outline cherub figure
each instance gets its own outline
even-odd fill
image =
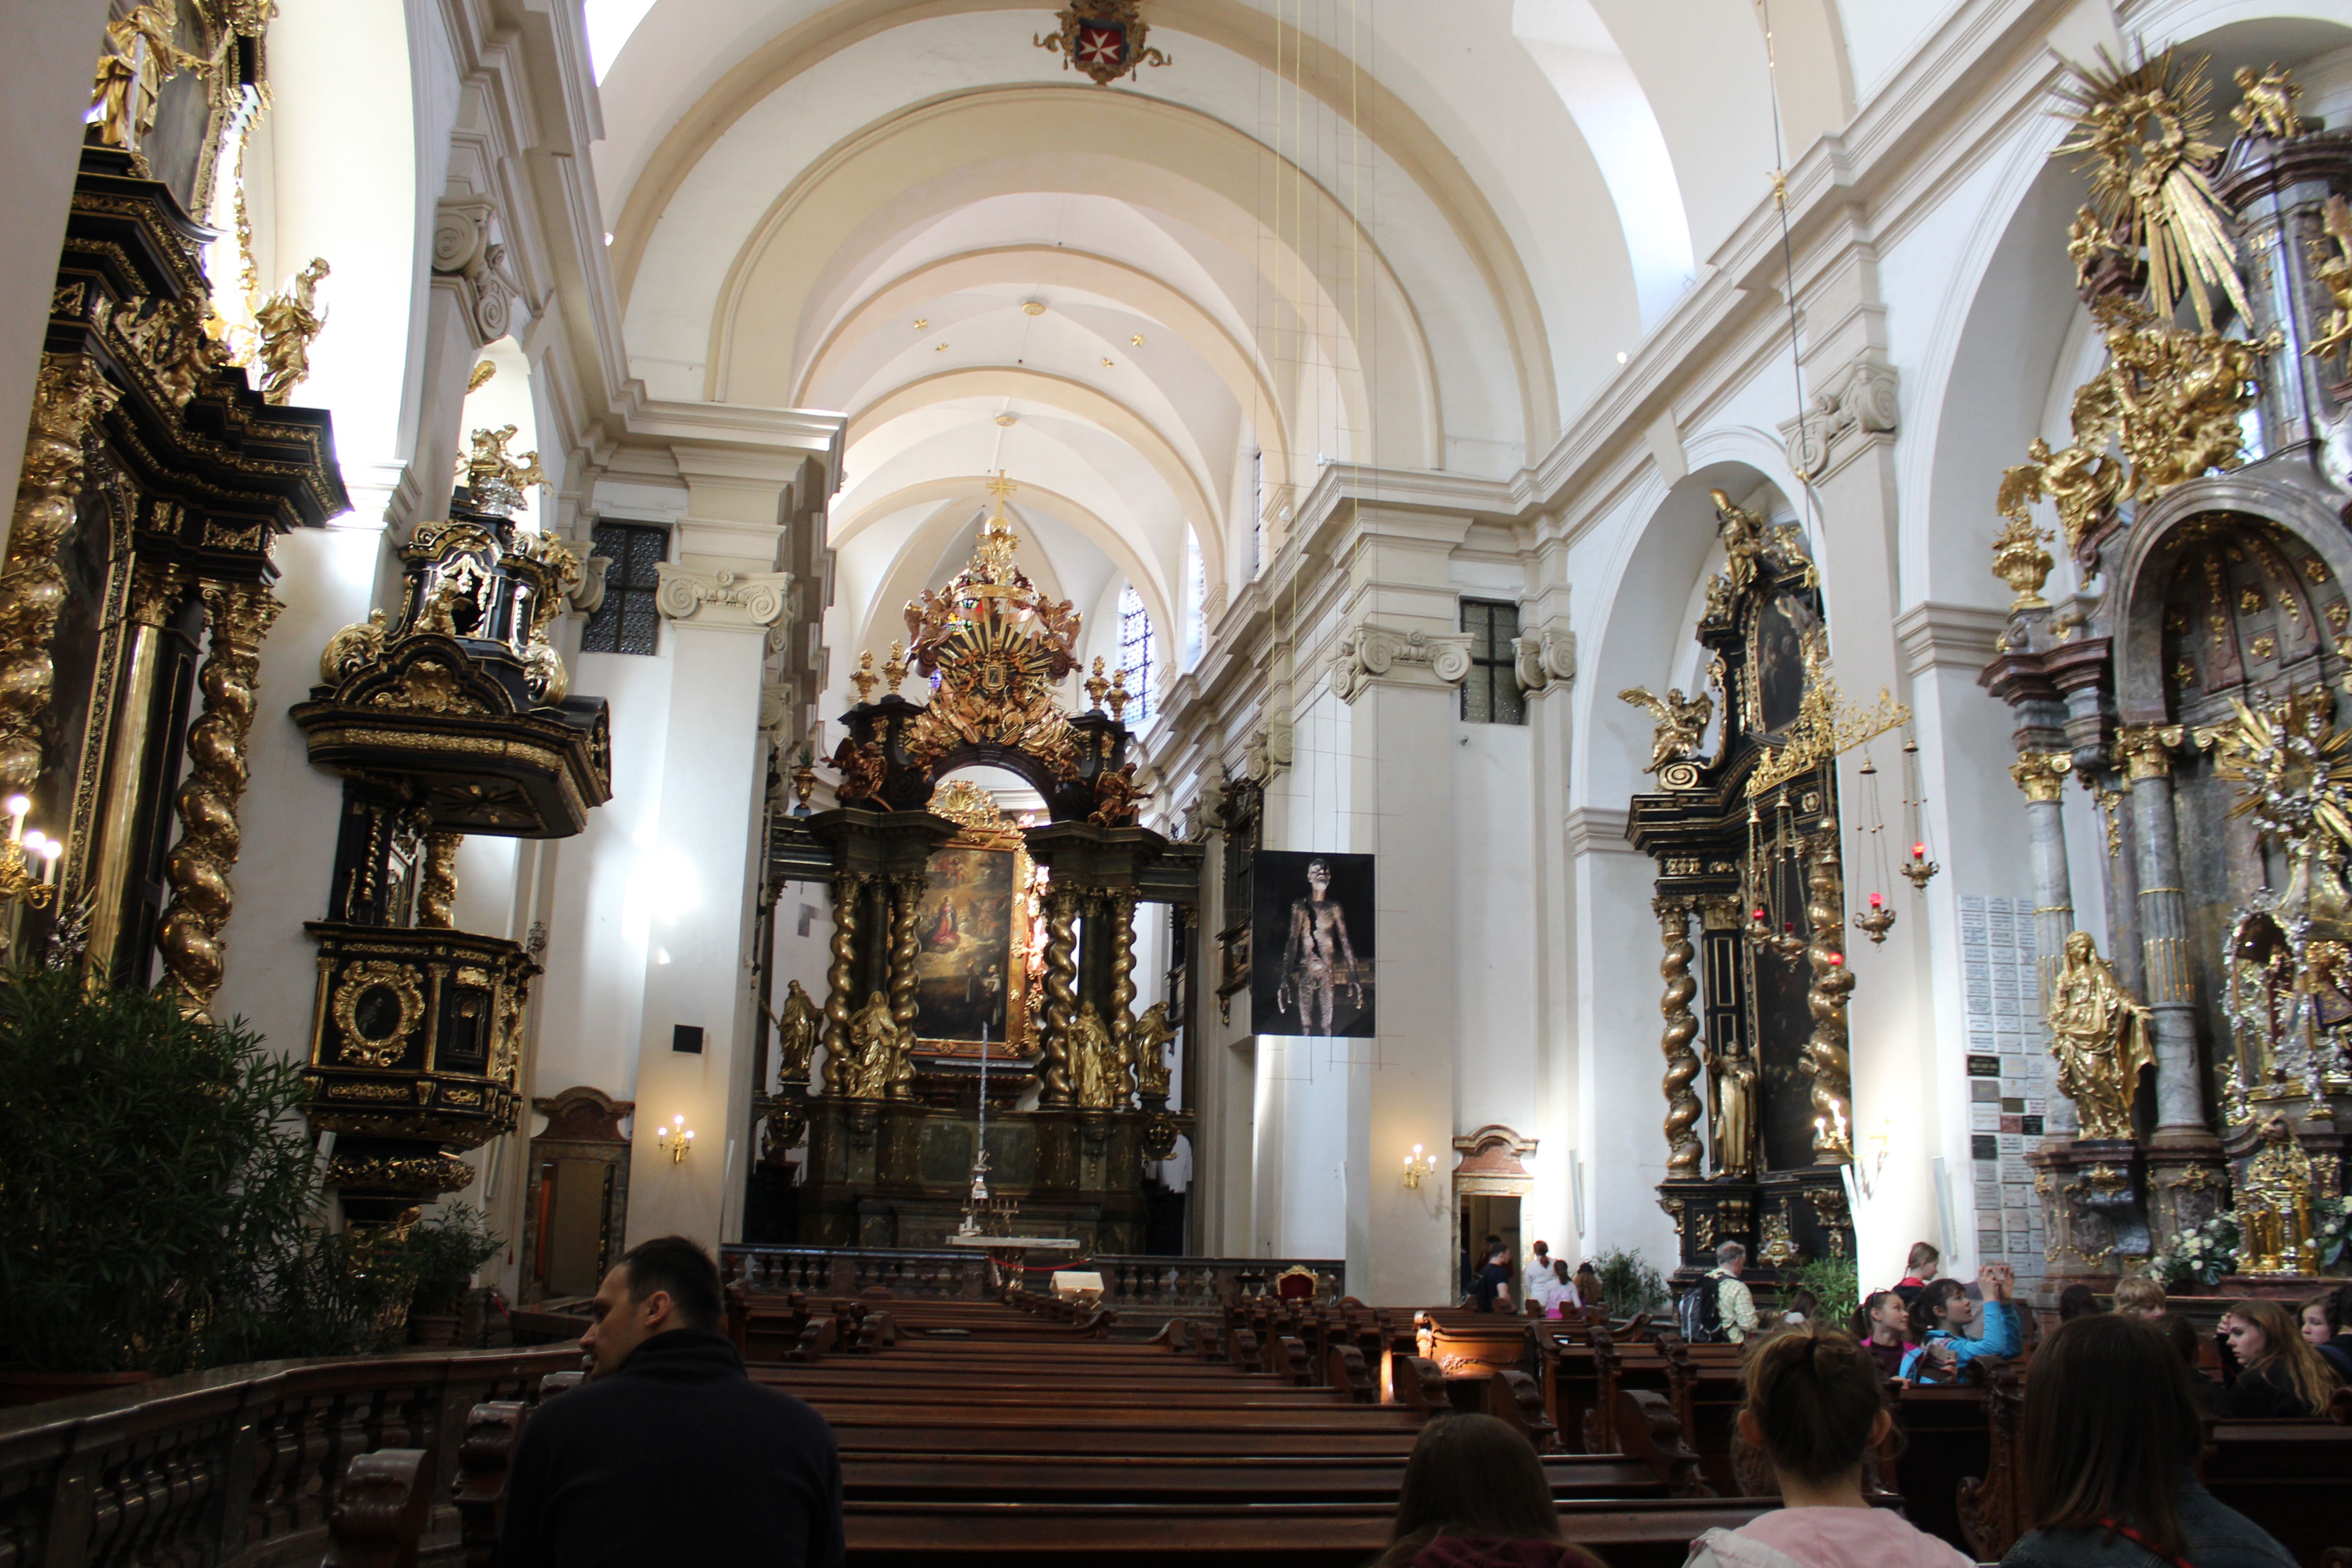
[[[1703,690],[1687,699],[1679,688],[1671,689],[1663,700],[1643,687],[1628,688],[1618,694],[1620,700],[1643,708],[1651,714],[1655,724],[1653,754],[1643,771],[1654,773],[1671,762],[1691,759],[1714,713],[1714,699]]]
[[[2263,73],[2247,65],[2237,68],[2233,79],[2243,94],[2242,101],[2231,110],[2231,119],[2248,135],[2261,135],[2275,141],[2289,140],[2303,135],[2304,126],[2294,109],[2304,89],[2291,81],[2284,68],[2273,63]]]

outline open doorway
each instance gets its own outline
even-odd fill
[[[1465,1295],[1477,1268],[1485,1261],[1484,1252],[1489,1237],[1498,1237],[1510,1249],[1512,1276],[1511,1304],[1515,1310],[1521,1307],[1519,1283],[1526,1266],[1520,1238],[1520,1200],[1518,1196],[1481,1193],[1462,1193],[1458,1198],[1459,1272],[1461,1288]]]

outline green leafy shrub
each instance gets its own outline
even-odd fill
[[[1663,1275],[1639,1251],[1620,1247],[1608,1249],[1591,1260],[1600,1278],[1610,1313],[1617,1317],[1629,1317],[1644,1311],[1657,1313],[1667,1308],[1670,1293]]]
[[[274,1054],[244,1025],[184,1018],[173,1001],[140,991],[91,987],[68,965],[24,970],[0,986],[0,1367],[56,1373],[173,1372],[248,1359],[347,1353],[381,1342],[414,1286],[414,1269],[379,1239],[322,1231],[314,1149],[297,1111],[306,1089],[300,1065]]]
[[[1853,1260],[1840,1258],[1812,1259],[1791,1270],[1783,1270],[1783,1302],[1798,1287],[1810,1289],[1818,1300],[1813,1321],[1821,1326],[1847,1330],[1859,1302],[1858,1272]]]
[[[475,1271],[504,1246],[503,1240],[489,1229],[483,1212],[463,1203],[452,1203],[411,1230],[402,1247],[403,1260],[413,1276],[414,1311],[420,1313],[452,1313],[459,1310]]]

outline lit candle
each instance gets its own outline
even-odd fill
[[[11,817],[10,838],[11,843],[22,842],[25,819],[29,810],[30,803],[28,796],[20,793],[9,796],[5,804]]]
[[[1874,891],[1868,896],[1871,908],[1874,910],[1882,909],[1885,901],[1882,894]]]
[[[1913,847],[1912,855],[1915,861],[1926,859],[1926,850],[1924,842],[1916,842]]]
[[[1843,963],[1843,954],[1840,952],[1832,952],[1828,955],[1828,963],[1832,966],[1842,966]]]
[[[44,858],[43,881],[53,883],[56,879],[58,863],[63,849],[62,842],[55,839],[46,839],[40,847],[40,852]]]

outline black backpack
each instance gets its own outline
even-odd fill
[[[1678,1324],[1682,1337],[1688,1343],[1713,1343],[1723,1340],[1720,1299],[1721,1274],[1710,1273],[1684,1293],[1677,1304]]]

